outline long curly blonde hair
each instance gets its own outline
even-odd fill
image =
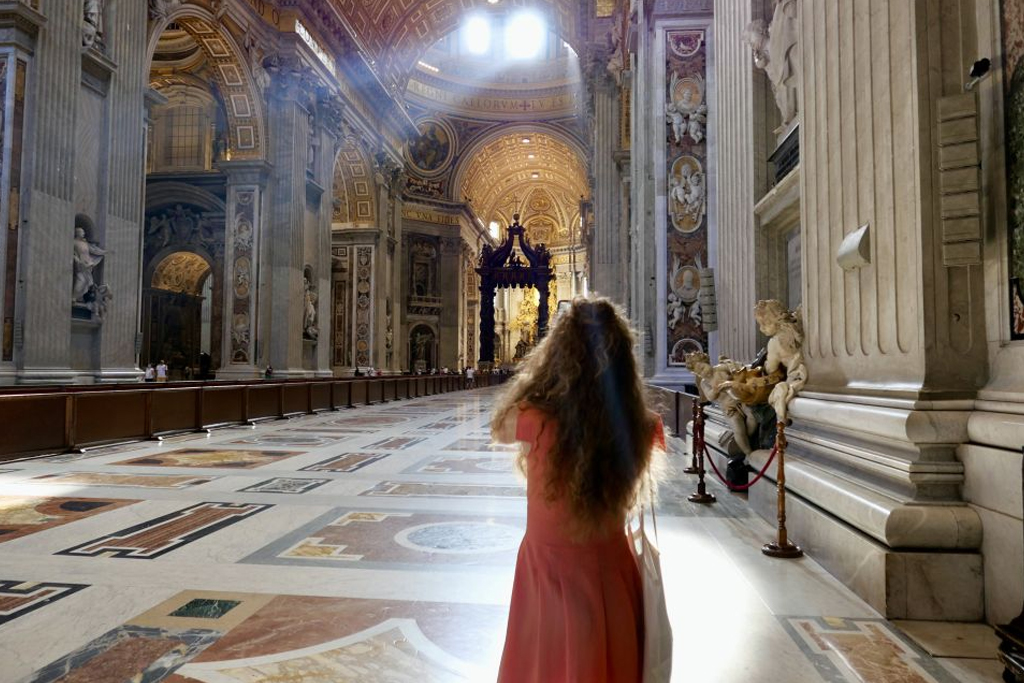
[[[556,429],[555,443],[547,459],[545,496],[548,501],[563,500],[573,518],[568,532],[580,541],[599,533],[610,520],[622,517],[633,505],[650,465],[659,418],[648,409],[643,382],[633,354],[634,337],[623,314],[606,298],[576,298],[568,309],[559,314],[547,335],[522,364],[514,381],[498,400],[492,424],[496,430],[514,409],[535,408],[545,416],[544,427]],[[526,465],[521,454],[520,467]]]

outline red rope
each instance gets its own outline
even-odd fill
[[[718,469],[705,446],[704,449],[704,460],[710,463],[713,471],[720,481],[728,488],[732,491],[744,491],[749,489],[763,477],[777,453],[777,444],[772,450],[769,458],[764,467],[753,480],[744,485],[733,485],[724,478]]]

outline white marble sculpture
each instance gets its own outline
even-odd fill
[[[686,131],[687,126],[686,117],[680,112],[675,103],[671,102],[665,105],[666,118],[671,125],[676,144],[681,144]]]
[[[72,301],[75,303],[84,304],[86,295],[96,287],[93,273],[94,269],[102,262],[106,252],[95,243],[88,241],[84,229],[76,226],[75,233],[73,255],[73,268],[74,272]]]
[[[156,19],[164,19],[180,5],[183,0],[149,0],[149,9],[150,17]]]
[[[798,76],[797,49],[798,33],[797,0],[776,0],[772,21],[768,27],[760,19],[748,25],[743,35],[744,40],[752,49],[756,66],[764,70],[770,81],[778,108],[782,117],[782,124],[777,132],[782,132],[789,128],[797,114],[797,80]]]
[[[696,377],[699,392],[703,400],[716,402],[730,421],[732,425],[735,443],[743,453],[749,455],[752,451],[750,439],[757,429],[757,422],[752,410],[737,399],[728,389],[735,375],[745,369],[743,365],[724,357],[720,358],[718,364],[712,366],[707,354],[703,352],[693,352],[685,355],[685,363]]]
[[[317,294],[314,285],[309,278],[304,276],[304,309],[303,328],[304,334],[307,339],[318,340],[317,313],[316,308]]]
[[[102,33],[102,5],[101,0],[83,0],[83,23],[82,46],[88,48],[93,47],[100,40]]]
[[[88,306],[92,314],[92,320],[99,322],[103,322],[109,309],[110,302],[113,298],[113,294],[110,287],[104,283],[94,288],[93,299]]]
[[[789,402],[796,396],[807,382],[807,372],[802,351],[803,331],[799,308],[791,313],[779,300],[760,300],[755,307],[754,314],[762,333],[769,337],[764,372],[769,375],[785,369],[785,379],[774,386],[767,402],[773,407],[780,422],[787,421]]]
[[[706,210],[706,184],[704,175],[701,170],[692,168],[684,163],[680,170],[680,177],[670,176],[670,181],[669,193],[678,222],[683,222],[686,218],[698,223],[702,220]]]

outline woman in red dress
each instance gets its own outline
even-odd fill
[[[492,424],[493,437],[500,442],[523,442],[519,465],[526,471],[528,504],[527,529],[518,556],[506,639],[498,679],[499,683],[636,683],[641,680],[644,624],[641,580],[625,531],[626,515],[636,501],[652,460],[652,444],[664,445],[660,419],[647,409],[643,385],[633,355],[634,338],[623,315],[607,299],[577,299],[556,318],[550,332],[529,357],[496,408]]]

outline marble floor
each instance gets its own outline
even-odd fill
[[[512,451],[489,444],[487,426],[495,390],[485,389],[361,408],[73,454],[4,463],[0,469],[0,682],[269,683],[490,681],[500,657],[516,550],[524,529],[524,488],[512,469]],[[878,682],[937,683],[1000,680],[988,627],[887,622],[809,558],[788,561],[765,558],[758,549],[773,531],[738,498],[711,484],[721,502],[706,508],[685,501],[694,481],[673,468],[664,484],[658,522],[675,644],[674,680],[710,682]]]

